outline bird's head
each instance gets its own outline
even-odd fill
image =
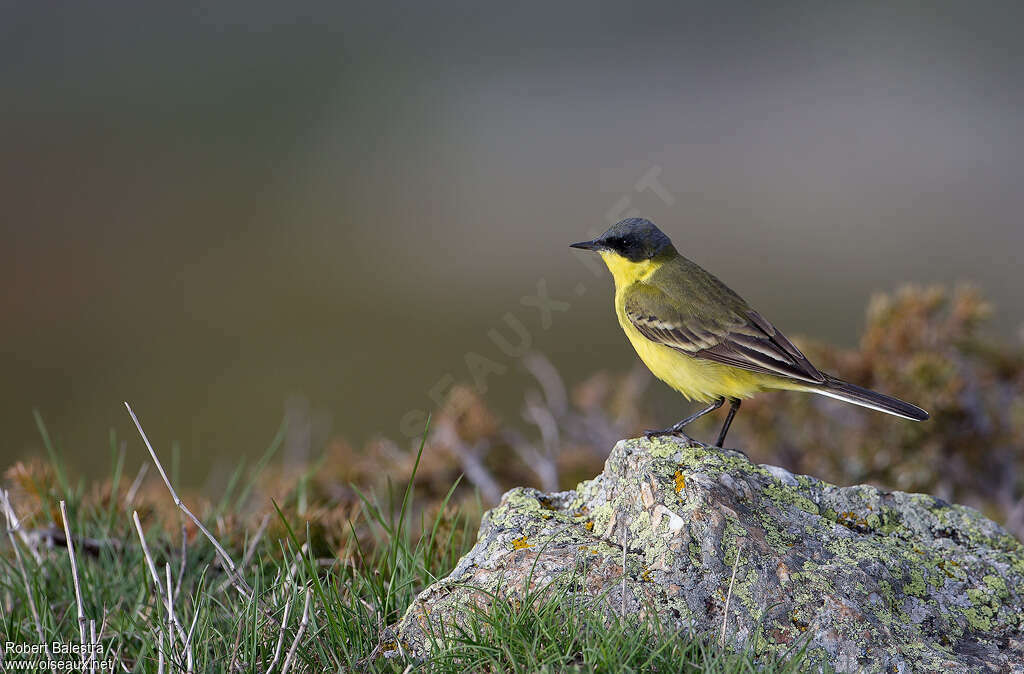
[[[670,260],[678,255],[669,238],[649,220],[638,218],[629,218],[615,224],[595,240],[571,244],[571,247],[595,251],[600,254],[613,277],[617,288],[626,286],[645,279],[666,261]]]
[[[617,256],[634,263],[640,263],[676,253],[669,238],[651,221],[641,218],[630,218],[622,220],[611,227],[599,237],[593,240],[571,244],[571,247],[599,252],[607,261],[610,255]]]

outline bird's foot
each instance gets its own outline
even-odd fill
[[[702,444],[692,438],[680,429],[666,428],[668,429],[654,430],[647,430],[644,432],[644,436],[649,439],[669,436],[679,438],[690,443]]]
[[[658,430],[648,430],[644,432],[644,437],[650,439],[661,437],[673,437],[678,438],[686,442],[692,446],[696,446],[708,450],[715,450],[723,452],[734,452],[742,455],[749,460],[749,458],[745,452],[741,450],[733,448],[724,448],[720,446],[704,443],[689,436],[681,430],[675,430],[669,428]]]
[[[749,456],[743,451],[739,449],[733,448],[725,448],[720,446],[714,445],[705,445],[706,448],[720,451],[725,452],[730,452],[737,453],[741,455],[749,461]]]

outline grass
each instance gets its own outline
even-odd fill
[[[714,638],[674,631],[653,618],[619,617],[596,601],[584,606],[563,592],[536,592],[519,601],[495,598],[487,610],[472,610],[462,628],[436,626],[429,662],[376,658],[383,628],[396,622],[421,589],[447,574],[476,539],[472,519],[447,507],[456,485],[433,517],[414,509],[413,481],[375,493],[359,493],[359,508],[347,522],[353,530],[344,554],[324,554],[308,520],[295,515],[303,481],[280,502],[262,504],[267,511],[257,528],[242,531],[230,524],[240,508],[251,508],[250,485],[273,458],[276,442],[250,471],[239,469],[219,503],[210,506],[191,524],[192,512],[183,502],[180,511],[144,507],[139,496],[142,479],[128,480],[124,473],[125,451],[112,436],[112,470],[105,490],[70,481],[41,418],[36,419],[50,455],[52,481],[22,480],[20,498],[31,493],[33,503],[16,503],[7,491],[0,502],[8,526],[0,558],[0,634],[29,651],[34,643],[74,645],[79,654],[60,653],[49,647],[42,652],[2,652],[2,669],[15,672],[21,663],[51,660],[56,664],[87,660],[123,671],[245,672],[332,671],[598,671],[719,672],[788,671],[798,668],[799,657],[785,664],[716,647]],[[167,502],[177,502],[177,494],[152,448],[153,463],[164,482]],[[213,530],[203,536],[204,520]],[[356,535],[356,521],[367,533]]]
[[[558,671],[727,673],[732,674],[763,672],[779,674],[800,671],[803,652],[796,649],[794,657],[788,661],[759,658],[751,652],[735,652],[716,645],[713,635],[699,635],[664,626],[653,608],[641,616],[629,615],[624,617],[603,597],[584,599],[565,591],[572,583],[563,581],[557,588],[549,586],[527,592],[515,599],[491,595],[486,609],[472,607],[464,625],[430,626],[431,666],[440,671],[537,672]]]

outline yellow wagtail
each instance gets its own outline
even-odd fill
[[[729,401],[730,408],[715,446],[721,447],[741,400],[765,390],[793,390],[817,393],[915,421],[927,420],[929,413],[909,403],[849,383],[820,371],[781,333],[720,280],[678,253],[668,237],[647,219],[631,218],[617,223],[595,240],[571,244],[575,248],[599,252],[614,278],[616,315],[623,330],[643,361],[653,374],[689,399],[710,404],[667,429],[647,432],[648,437],[660,435],[681,435],[685,426]]]

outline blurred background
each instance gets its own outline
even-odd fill
[[[851,350],[859,346],[870,296],[902,285],[973,281],[994,307],[986,333],[1005,344],[1020,344],[1024,192],[1024,45],[1018,36],[1023,11],[1015,4],[772,3],[730,7],[679,3],[276,3],[248,1],[190,8],[178,3],[9,3],[0,12],[0,184],[3,196],[0,242],[0,465],[44,453],[32,410],[36,409],[69,465],[85,477],[107,471],[111,428],[132,441],[132,469],[143,457],[120,401],[130,400],[159,449],[176,445],[184,481],[199,483],[264,450],[289,414],[291,443],[316,452],[342,438],[355,447],[382,436],[404,450],[457,382],[468,382],[496,419],[522,425],[523,395],[547,376],[543,359],[524,367],[523,352],[541,352],[562,381],[577,385],[602,370],[633,379],[645,422],[666,426],[691,409],[662,385],[629,374],[636,360],[612,316],[610,277],[567,243],[590,237],[621,217],[638,214],[655,220],[687,255],[717,274],[783,330]]]

